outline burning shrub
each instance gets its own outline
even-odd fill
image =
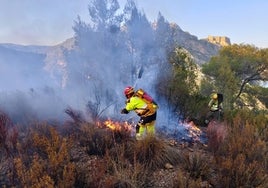
[[[80,145],[86,147],[87,149],[88,154],[93,155],[98,155],[102,156],[105,154],[106,150],[111,149],[117,143],[121,143],[131,138],[131,126],[126,123],[112,122],[114,121],[109,120],[102,122],[100,122],[95,124],[91,124],[83,123],[80,128],[81,132],[79,138]]]

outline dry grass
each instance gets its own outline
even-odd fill
[[[0,169],[1,187],[92,187],[96,188],[101,187],[113,188],[118,187],[129,187],[133,188],[150,187],[265,187],[268,182],[268,168],[267,161],[268,157],[267,142],[267,119],[263,119],[263,116],[253,116],[244,112],[236,114],[223,124],[216,125],[207,127],[208,147],[193,145],[186,147],[178,145],[171,145],[165,138],[149,137],[141,141],[137,141],[131,137],[127,130],[113,131],[104,127],[86,122],[69,122],[62,127],[49,124],[45,122],[34,122],[26,127],[14,126],[6,126],[6,121],[2,121],[1,134],[1,151],[9,151],[3,154],[1,152]],[[12,137],[12,130],[18,130],[18,137]],[[167,169],[165,164],[170,164],[171,168]],[[12,155],[6,155],[10,151]]]
[[[0,111],[0,156],[1,158],[7,156],[13,155],[14,150],[15,152],[18,136],[18,132],[16,128],[12,123],[9,117],[5,113]]]
[[[70,160],[70,156],[68,151],[72,143],[71,139],[69,140],[60,136],[56,129],[46,124],[40,124],[30,130],[29,136],[21,145],[18,150],[19,155],[14,158],[14,162],[15,172],[18,177],[18,185],[21,185],[23,187],[56,187],[54,186],[63,187],[72,187],[75,181],[74,175],[75,169],[75,165]]]
[[[208,179],[212,171],[211,169],[211,165],[212,167],[209,157],[199,152],[193,152],[191,153],[185,153],[183,157],[183,161],[182,166],[188,173],[188,175],[192,178],[196,180],[201,178],[204,179]]]
[[[208,143],[208,147],[213,153],[217,152],[219,148],[223,143],[227,136],[228,129],[226,124],[223,122],[217,122],[213,121],[211,122],[210,122],[207,128],[207,133]]]
[[[191,178],[189,174],[181,171],[179,171],[177,175],[176,186],[174,187],[179,188],[195,188],[206,187],[210,187],[208,186],[200,186],[202,185],[202,181],[201,179],[197,179],[197,180]]]
[[[263,127],[264,125],[260,124],[257,126],[253,125],[256,121],[265,123],[265,121],[258,121],[258,117],[248,119],[245,117],[249,117],[250,112],[241,112],[236,115],[229,124],[228,130],[228,134],[225,139],[223,143],[219,145],[217,153],[215,155],[216,163],[216,167],[218,170],[218,178],[222,181],[216,184],[223,185],[227,187],[262,187],[268,183],[267,180],[268,180],[267,171],[268,170],[266,162],[268,157],[267,142],[263,140],[261,134],[258,130],[258,126]]]

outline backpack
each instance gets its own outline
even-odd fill
[[[223,95],[224,94],[217,93],[218,103],[218,108],[221,109],[222,109]]]
[[[150,109],[150,107],[156,109],[158,108],[158,105],[157,104],[149,94],[142,89],[138,89],[135,93],[134,95],[140,98],[145,102],[146,102],[146,103],[149,107]]]
[[[217,93],[218,102],[220,105],[223,101],[223,94]]]

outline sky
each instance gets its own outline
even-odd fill
[[[137,7],[144,12],[150,22],[157,20],[159,11],[165,18],[169,22],[174,22],[179,25],[182,30],[194,35],[200,39],[206,38],[210,35],[217,36],[225,36],[230,38],[232,44],[249,44],[261,48],[268,48],[268,26],[267,22],[268,14],[268,0],[226,0],[222,1],[218,0],[135,0]],[[74,32],[72,28],[79,15],[83,21],[88,22],[88,5],[91,0],[0,0],[0,43],[10,43],[26,45],[56,45],[74,36]],[[118,0],[121,6],[125,5],[127,0]]]

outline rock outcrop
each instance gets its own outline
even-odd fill
[[[230,39],[228,37],[224,36],[210,36],[210,34],[206,40],[207,40],[207,41],[212,43],[215,44],[222,46],[227,46],[231,45]]]

